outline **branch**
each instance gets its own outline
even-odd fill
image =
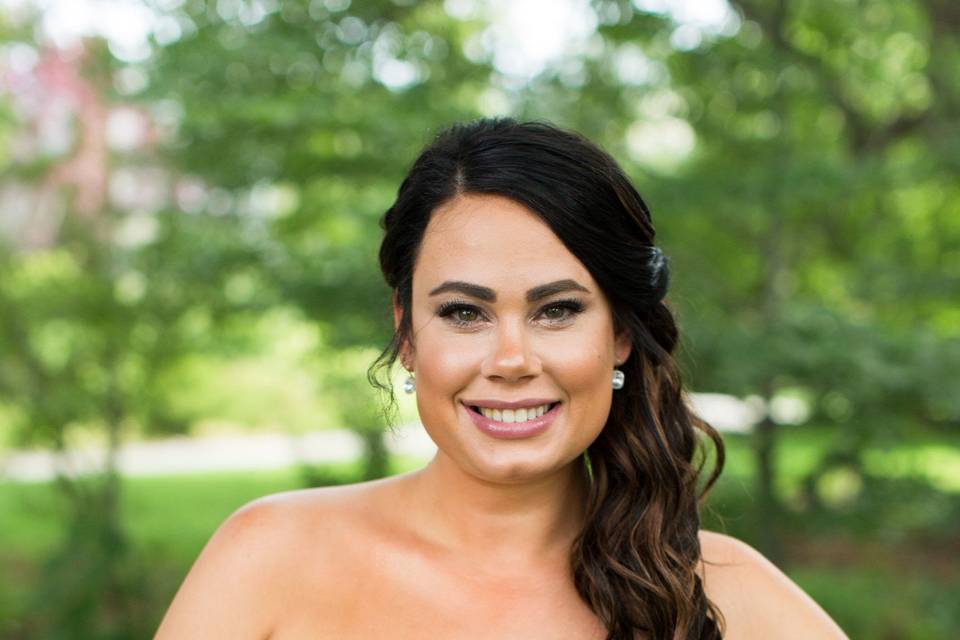
[[[960,4],[951,0],[922,0],[920,4],[926,9],[928,21],[931,30],[930,61],[949,56],[953,43],[948,41],[955,38],[960,29]],[[951,82],[955,76],[955,69],[948,65],[939,67],[943,72],[949,74],[946,78],[935,75],[936,67],[930,65],[929,80],[934,90],[934,94],[940,97],[948,111],[953,114],[960,110],[960,97],[954,92],[956,85]]]
[[[904,115],[881,127],[872,124],[846,98],[842,78],[827,66],[821,58],[797,48],[786,35],[787,8],[785,0],[779,0],[773,11],[766,11],[749,0],[733,0],[732,4],[747,18],[757,23],[772,42],[775,49],[789,58],[812,69],[821,80],[825,90],[832,102],[844,115],[851,131],[851,148],[856,156],[883,149],[898,139],[915,131],[928,123],[933,111],[928,109],[918,114]],[[956,19],[960,20],[960,12],[957,12]],[[927,0],[934,3],[939,0]]]

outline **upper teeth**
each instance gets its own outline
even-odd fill
[[[477,407],[482,414],[486,417],[493,420],[507,423],[522,422],[541,416],[550,408],[550,404],[539,405],[541,406],[515,409],[493,409],[482,407]]]

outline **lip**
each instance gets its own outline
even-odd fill
[[[499,422],[488,418],[474,411],[464,402],[464,409],[477,428],[484,433],[494,438],[511,440],[534,437],[546,431],[554,421],[563,406],[562,402],[557,402],[555,406],[541,416],[521,423],[511,423]],[[530,406],[526,404],[513,403],[515,407],[507,406],[503,408],[512,408]],[[537,401],[541,404],[549,404],[550,401]],[[489,405],[480,405],[486,407]]]
[[[516,401],[507,401],[483,399],[478,399],[462,400],[461,402],[469,408],[471,406],[479,406],[484,408],[497,409],[513,409],[533,407],[560,402],[556,399],[544,398],[533,398],[529,399],[524,399]]]

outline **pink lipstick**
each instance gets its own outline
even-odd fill
[[[508,423],[494,420],[484,416],[469,405],[464,403],[464,407],[471,420],[481,431],[490,436],[500,439],[518,439],[536,436],[546,431],[553,422],[561,409],[562,403],[558,402],[541,416],[517,423]]]

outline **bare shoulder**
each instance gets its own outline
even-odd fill
[[[350,525],[351,490],[342,486],[285,492],[258,499],[241,507],[224,521],[211,538],[192,567],[169,608],[156,635],[156,640],[202,638],[259,639],[268,638],[287,605],[307,587],[302,578],[324,574],[325,567],[343,546],[338,543]]]
[[[784,640],[849,640],[843,631],[815,601],[775,565],[758,551],[739,539],[720,533],[701,530],[700,537],[702,556],[701,575],[707,597],[719,607],[726,620],[727,631],[725,637],[735,640],[757,640],[775,637]]]

